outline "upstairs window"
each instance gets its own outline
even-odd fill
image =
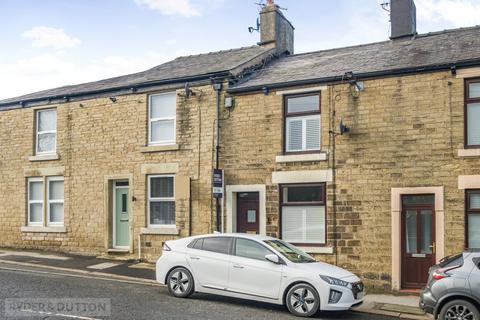
[[[284,97],[284,121],[285,125],[284,150],[286,153],[295,152],[312,152],[320,150],[321,121],[320,120],[320,93],[313,94],[291,95]]]
[[[465,147],[471,147],[480,148],[480,79],[476,79],[474,80],[467,80],[465,84],[466,95],[465,114]]]
[[[170,93],[166,93],[151,95],[149,98],[149,145],[162,145],[175,144],[176,138],[176,95],[175,91]]]
[[[466,190],[466,223],[467,229],[466,233],[467,239],[466,244],[469,249],[480,249],[480,194],[480,190]]]
[[[44,110],[38,110],[36,113],[36,154],[51,154],[56,152],[56,135],[57,117],[57,113],[56,109],[48,109]]]

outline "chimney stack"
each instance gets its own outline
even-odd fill
[[[417,34],[416,27],[416,8],[414,0],[391,0],[390,3],[391,29],[391,34],[390,39],[396,39],[404,37],[409,37],[413,36]]]
[[[286,18],[281,11],[279,6],[274,3],[274,0],[267,0],[267,4],[262,9],[260,13],[260,41],[258,44],[267,48],[275,48],[277,54],[294,54],[294,27]]]

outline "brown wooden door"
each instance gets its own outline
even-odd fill
[[[243,192],[241,193],[237,193],[237,232],[244,233],[248,233],[259,234],[259,192]]]
[[[423,201],[412,201],[415,202],[421,202],[416,204],[412,203],[408,204],[404,200],[402,211],[402,288],[409,289],[417,289],[425,286],[428,279],[428,271],[430,267],[436,263],[435,254],[435,212],[433,203],[420,203]]]

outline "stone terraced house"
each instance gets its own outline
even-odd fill
[[[266,5],[260,13],[260,43],[254,46],[179,58],[143,72],[85,84],[64,87],[0,101],[0,247],[45,249],[92,255],[115,255],[152,260],[160,256],[162,241],[220,230],[228,232],[249,232],[276,236],[295,244],[322,260],[348,268],[365,278],[368,285],[388,290],[411,289],[424,285],[427,267],[445,256],[467,248],[480,248],[480,26],[417,35],[414,0],[391,0],[391,39],[383,42],[300,54],[293,53],[293,27],[273,2]],[[212,175],[215,167],[224,169],[224,201],[213,198]]]

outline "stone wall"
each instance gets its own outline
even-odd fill
[[[210,85],[195,87],[198,94],[188,99],[183,98],[182,90],[177,90],[177,116],[176,125],[178,150],[158,151],[147,147],[147,107],[148,93],[118,96],[115,104],[108,97],[38,107],[57,107],[57,146],[58,160],[42,161],[30,161],[28,157],[34,155],[34,116],[36,108],[23,108],[0,112],[0,199],[1,203],[0,247],[37,248],[98,255],[106,253],[108,240],[106,203],[106,180],[113,177],[131,178],[130,194],[135,200],[131,199],[131,224],[133,240],[130,255],[138,257],[138,236],[141,229],[147,226],[146,198],[147,176],[141,171],[144,164],[178,164],[178,172],[170,172],[191,180],[192,234],[209,233],[213,227],[211,203],[211,176],[215,113],[215,93]],[[66,233],[21,232],[21,227],[26,225],[27,207],[26,178],[49,168],[58,168],[65,178],[65,219]],[[161,254],[161,241],[179,237],[166,235],[142,235],[142,258],[155,259]],[[190,208],[189,198],[176,202],[177,227],[180,231],[180,236],[187,236],[189,231],[188,215]]]
[[[319,259],[345,267],[365,277],[369,285],[388,290],[391,286],[392,268],[392,238],[391,189],[403,187],[443,186],[445,199],[445,255],[463,250],[465,221],[464,204],[464,190],[458,189],[458,176],[478,174],[480,167],[480,158],[458,158],[458,150],[463,148],[464,81],[453,76],[448,72],[438,72],[399,77],[394,77],[364,81],[365,91],[357,92],[347,84],[337,84],[322,88],[321,112],[322,116],[322,152],[328,153],[325,161],[310,162],[276,163],[275,157],[282,154],[282,96],[273,90],[267,95],[256,93],[235,96],[235,108],[222,124],[224,135],[229,135],[222,148],[221,166],[226,169],[226,185],[265,184],[267,188],[267,234],[278,236],[279,197],[277,185],[272,183],[272,171],[315,170],[333,168],[333,151],[336,159],[336,206],[338,246],[337,254],[316,255]],[[328,226],[327,247],[334,247],[333,216],[333,183],[327,182],[327,222]],[[350,129],[350,133],[336,136],[336,147],[334,151],[331,130],[338,132],[340,117]],[[297,87],[280,90],[291,90],[302,89]]]

